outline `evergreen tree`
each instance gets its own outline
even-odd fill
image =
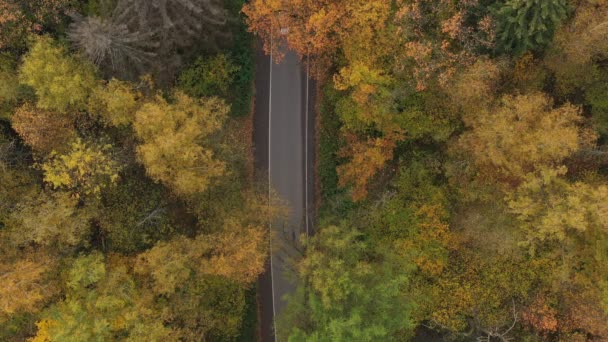
[[[545,47],[551,40],[556,29],[561,22],[567,15],[567,0],[509,0],[504,4],[497,7],[495,11],[495,16],[498,22],[497,35],[497,49],[501,52],[511,52],[516,54],[520,54],[528,50],[534,50]]]

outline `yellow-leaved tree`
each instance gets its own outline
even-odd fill
[[[544,169],[539,171],[539,175],[529,174],[521,185],[512,193],[507,198],[510,211],[516,215],[528,237],[527,244],[538,244],[544,241],[564,241],[569,235],[586,232],[592,229],[596,229],[603,234],[608,234],[608,187],[604,185],[595,186],[581,182],[570,183],[562,177],[567,171],[564,166],[557,169]]]
[[[95,89],[91,95],[88,105],[89,111],[100,116],[106,124],[117,127],[130,125],[134,120],[135,113],[141,104],[142,94],[135,88],[133,84],[115,79],[111,79],[105,86],[101,86]]]
[[[33,88],[38,98],[37,106],[42,109],[55,110],[63,112],[72,109],[85,109],[87,99],[91,91],[97,85],[93,65],[69,55],[64,47],[46,35],[35,39],[28,53],[24,56],[19,75],[20,82]]]
[[[138,273],[152,275],[154,291],[161,294],[172,294],[194,275],[198,277],[205,275],[219,275],[244,285],[254,282],[263,270],[266,255],[265,250],[266,235],[263,229],[256,227],[242,227],[232,222],[224,232],[207,235],[200,235],[193,239],[185,237],[180,237],[168,242],[161,242],[150,250],[140,255],[136,267]]]
[[[206,98],[199,100],[191,98],[180,92],[175,92],[174,100],[170,103],[159,95],[151,102],[146,103],[136,112],[134,124],[135,131],[141,143],[137,148],[137,154],[139,159],[146,168],[147,172],[152,179],[162,182],[180,195],[191,195],[205,190],[212,183],[213,179],[219,177],[225,173],[225,163],[215,158],[208,138],[220,129],[226,118],[229,108],[223,101],[217,98]]]
[[[469,153],[481,179],[497,181],[507,184],[516,185],[522,182],[527,173],[534,172],[542,167],[558,167],[564,159],[581,148],[592,143],[596,137],[579,126],[582,120],[580,108],[567,104],[555,109],[550,98],[540,93],[535,93],[530,95],[504,96],[497,107],[465,114],[464,122],[471,129],[462,135],[456,145],[459,150]]]
[[[63,189],[73,192],[76,196],[91,195],[97,195],[101,192],[103,188],[113,184],[118,180],[118,174],[121,168],[117,161],[113,159],[110,153],[111,145],[106,145],[87,143],[78,138],[71,145],[68,152],[61,154],[55,152],[51,153],[50,158],[41,166],[44,173],[44,180],[56,189]]]
[[[368,193],[368,183],[377,172],[383,168],[386,162],[392,159],[395,146],[395,141],[391,139],[381,138],[370,139],[365,141],[361,141],[354,135],[347,135],[348,145],[340,151],[340,156],[352,158],[349,163],[339,166],[337,170],[339,177],[339,185],[343,187],[349,185],[353,185],[351,196],[356,201],[364,199]]]
[[[64,248],[85,244],[90,231],[90,221],[93,215],[89,207],[78,208],[78,199],[65,192],[59,192],[50,194],[46,192],[40,192],[37,196],[18,203],[7,221],[7,239],[17,246],[25,246],[31,244]]]

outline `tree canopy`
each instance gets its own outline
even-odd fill
[[[177,91],[174,103],[170,103],[158,95],[152,102],[144,104],[135,114],[134,128],[138,138],[143,142],[137,148],[138,156],[152,178],[169,186],[178,194],[187,195],[204,191],[214,179],[224,174],[225,170],[225,164],[215,158],[212,147],[205,144],[205,140],[211,135],[221,128],[229,109],[222,100],[215,98],[209,98],[198,100],[189,97]]]

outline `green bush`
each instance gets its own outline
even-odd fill
[[[234,81],[235,75],[239,72],[240,68],[233,63],[230,58],[223,54],[219,54],[210,58],[199,57],[192,66],[181,73],[178,80],[178,86],[192,97],[206,97],[217,96],[225,99],[229,98],[229,91]]]
[[[128,254],[141,251],[154,245],[157,241],[170,237],[174,230],[172,223],[169,218],[166,200],[167,196],[162,186],[151,182],[139,172],[125,175],[124,180],[104,193],[100,202],[101,215],[99,219],[99,224],[105,238],[105,244],[109,250]]]
[[[182,72],[178,78],[178,86],[189,95],[194,97],[209,96],[219,96],[227,100],[231,105],[231,117],[242,117],[248,115],[251,109],[251,101],[253,94],[253,83],[255,75],[255,58],[253,36],[247,29],[241,9],[245,1],[241,0],[228,0],[225,5],[231,17],[237,18],[231,28],[233,39],[232,46],[221,54],[214,56],[201,56],[188,68]]]
[[[591,112],[596,129],[603,138],[608,137],[608,83],[606,82],[608,79],[607,75],[602,75],[603,77],[585,90],[585,99],[591,107]]]
[[[249,32],[245,23],[245,17],[241,10],[245,0],[228,0],[226,5],[233,17],[239,17],[237,24],[233,26],[233,45],[229,52],[231,58],[235,65],[239,66],[239,71],[235,76],[231,89],[232,97],[228,99],[232,106],[232,116],[236,117],[240,117],[248,115],[251,109],[251,99],[253,95],[253,83],[255,75],[255,61],[254,38],[253,34]]]
[[[338,180],[337,167],[344,161],[338,156],[338,152],[343,145],[343,141],[339,139],[342,123],[339,116],[336,111],[336,107],[343,95],[334,89],[333,85],[330,81],[323,90],[323,99],[321,103],[321,112],[319,136],[318,174],[321,191],[321,201],[320,220],[323,221],[332,217],[344,217],[348,211],[354,207],[354,205],[349,194],[338,186]]]

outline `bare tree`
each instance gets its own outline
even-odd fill
[[[212,52],[227,45],[231,40],[231,35],[228,25],[230,18],[222,0],[119,0],[114,12],[114,16],[118,22],[126,24],[130,29],[142,32],[156,32],[156,37],[160,45],[156,51],[158,55],[157,62],[151,65],[150,71],[159,85],[166,85],[173,81],[175,75],[180,68],[183,60],[196,50]]]
[[[131,28],[136,28],[141,31],[150,31],[159,30],[161,41],[165,44],[170,44],[180,46],[188,46],[194,41],[199,42],[203,41],[207,45],[215,47],[220,43],[230,37],[225,25],[229,22],[229,17],[222,0],[119,0],[115,12],[118,21],[126,24]]]
[[[125,24],[118,23],[113,18],[105,19],[97,17],[84,17],[77,15],[73,15],[74,22],[70,26],[68,35],[73,44],[78,48],[93,62],[102,68],[107,74],[124,76],[120,78],[130,78],[126,75],[134,76],[133,72],[138,73],[145,72],[146,67],[157,55],[156,51],[160,44],[154,40],[154,32],[131,31]]]
[[[152,74],[158,84],[165,85],[172,81],[182,62],[182,57],[190,52],[192,47],[201,50],[213,52],[231,42],[231,33],[228,25],[231,21],[222,0],[105,0],[104,4],[113,9],[104,18],[92,17],[84,18],[75,16],[69,32],[70,40],[94,62],[107,71],[109,75],[124,79],[133,79],[144,74]]]

